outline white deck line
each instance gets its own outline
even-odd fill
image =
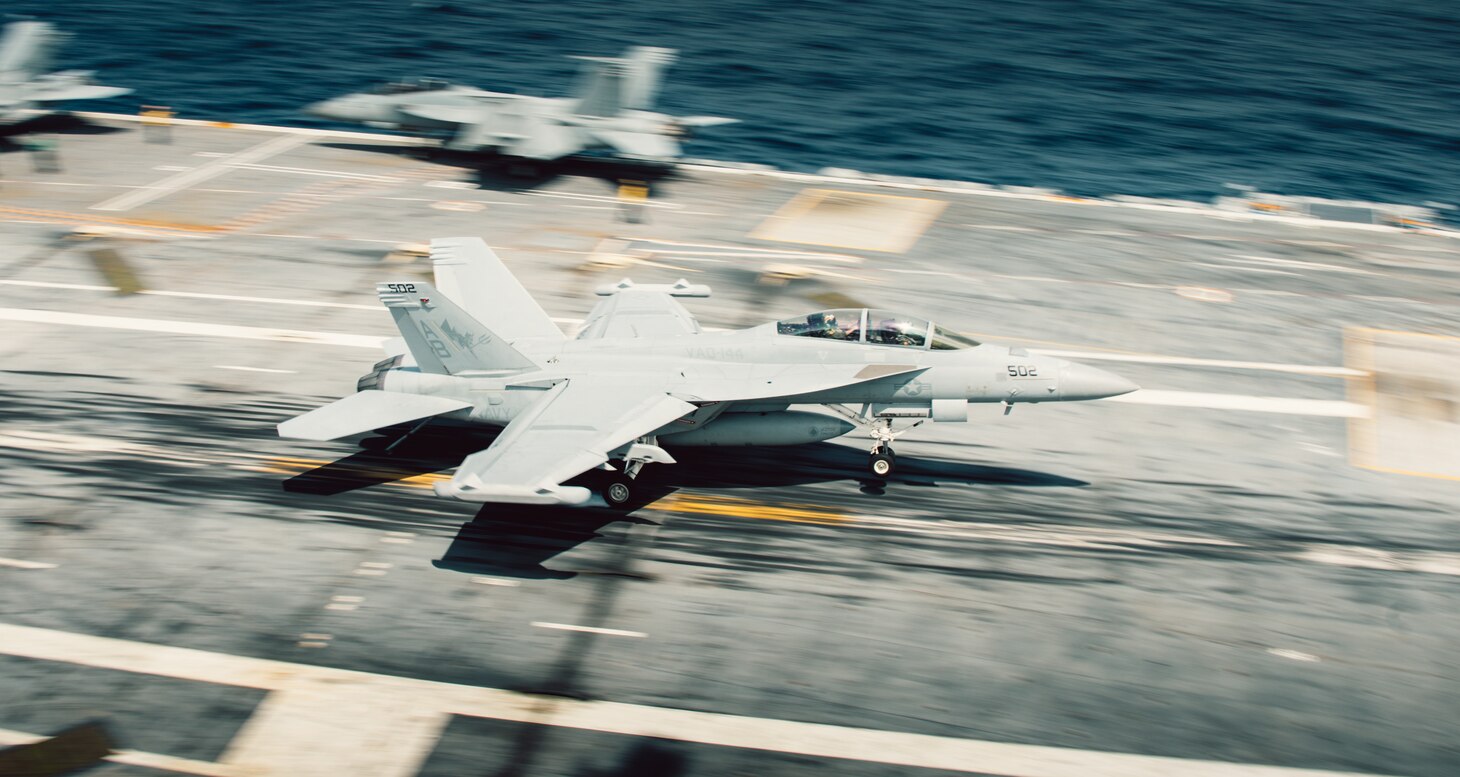
[[[185,189],[203,181],[222,175],[241,165],[260,161],[309,142],[309,138],[304,136],[288,135],[271,139],[228,156],[218,158],[206,164],[164,179],[156,183],[126,193],[92,206],[91,210],[121,212]]]
[[[236,767],[217,763],[133,750],[117,750],[104,758],[108,762],[206,777],[249,777]],[[0,729],[0,747],[8,747],[35,743],[49,738],[48,736],[28,733],[9,729]]]
[[[535,622],[530,623],[534,627],[555,630],[588,633],[610,636],[617,636],[643,638],[649,636],[644,632],[607,628],[548,622]]]
[[[52,563],[31,561],[19,559],[0,558],[0,567],[6,567],[31,570],[50,569],[56,568],[59,565]]]
[[[111,316],[30,309],[0,308],[0,320],[153,332],[157,333],[380,349],[389,337],[207,323]],[[1142,390],[1135,393],[1105,400],[1139,404],[1266,412],[1351,418],[1366,417],[1367,408],[1350,402],[1176,391]]]
[[[1366,405],[1346,401],[1291,398],[1143,389],[1129,394],[1106,398],[1098,401],[1163,406],[1247,411],[1346,418],[1368,418],[1371,411]]]
[[[313,344],[378,349],[389,337],[369,336],[193,322],[96,315],[53,311],[9,308],[0,308],[0,320],[154,332],[161,333]]]
[[[1346,367],[1289,364],[1155,355],[1037,348],[1030,347],[1029,351],[1063,358],[1202,367],[1256,370],[1341,378],[1362,377],[1368,374],[1364,371]]]
[[[906,733],[611,702],[583,701],[262,659],[0,623],[0,654],[285,693],[270,696],[244,727],[223,758],[231,763],[268,770],[258,774],[331,775],[342,772],[307,756],[295,761],[298,748],[309,748],[323,731],[334,737],[323,752],[342,753],[351,746],[385,761],[356,775],[401,775],[403,765],[420,762],[423,739],[447,715],[459,715],[792,754],[1012,777],[1338,777],[1352,773],[1096,751]],[[411,727],[401,739],[376,739],[389,725],[406,719]],[[320,704],[320,693],[350,699],[351,705]],[[369,710],[371,721],[360,721],[361,710]]]
[[[1040,348],[1030,347],[1028,351],[1065,358],[1165,365],[1256,370],[1339,378],[1364,377],[1367,372],[1346,367],[1315,365],[1301,365],[1235,360],[1212,359],[1151,354]],[[191,292],[154,290],[142,290],[137,294],[180,298],[247,302],[253,303],[375,311],[384,309],[378,304],[347,303]],[[117,287],[109,286],[60,283],[54,282],[0,279],[0,285],[106,292],[115,292]],[[550,317],[556,324],[574,326],[584,323],[582,318]],[[1010,342],[1018,342],[1016,335],[1004,339]],[[707,327],[705,331],[728,331],[723,329]]]

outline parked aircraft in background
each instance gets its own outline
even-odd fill
[[[633,46],[620,58],[586,57],[576,97],[550,98],[487,91],[433,79],[382,85],[369,92],[349,94],[307,106],[306,111],[317,116],[379,128],[451,133],[444,147],[454,150],[494,152],[504,156],[546,162],[589,150],[608,149],[618,156],[656,161],[674,159],[681,155],[680,141],[694,129],[738,121],[730,118],[707,116],[676,117],[652,111],[662,69],[674,60],[674,49]]]
[[[450,481],[437,484],[436,493],[469,501],[580,505],[592,499],[590,488],[564,483],[597,467],[602,498],[614,507],[630,500],[633,477],[648,463],[675,463],[667,447],[720,445],[775,446],[828,440],[861,426],[874,440],[868,465],[873,476],[885,477],[894,470],[894,421],[964,422],[971,402],[1031,403],[1098,399],[1137,390],[1132,382],[1100,369],[1004,346],[976,342],[923,318],[877,309],[825,310],[738,331],[705,332],[676,298],[709,296],[709,288],[680,283],[645,287],[626,281],[597,290],[601,297],[574,339],[567,338],[482,240],[469,237],[432,241],[437,286],[419,281],[382,282],[376,289],[402,334],[391,355],[358,383],[359,392],[278,425],[281,436],[326,441],[431,418],[506,427],[489,447],[466,458]],[[823,405],[835,414],[792,409],[795,405]]]
[[[72,71],[49,72],[54,51],[69,37],[47,22],[20,21],[6,25],[0,41],[0,123],[10,123],[33,117],[54,103],[77,100],[101,99],[130,94],[132,89],[95,85],[90,82],[91,71]]]

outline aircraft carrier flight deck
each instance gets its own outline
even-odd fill
[[[1460,242],[1451,231],[1377,208],[1365,224],[1319,217],[1363,210],[1254,198],[1227,207],[1073,198],[1043,191],[689,164],[671,175],[611,173],[591,163],[547,179],[486,174],[406,137],[90,115],[86,124],[0,155],[0,382],[0,479],[0,745],[25,742],[83,720],[107,718],[123,749],[97,775],[1003,775],[1012,776],[1459,774],[1460,616]],[[396,449],[279,439],[275,424],[351,392],[395,332],[374,283],[431,276],[423,244],[448,236],[483,237],[566,330],[575,328],[605,282],[705,283],[714,296],[684,302],[706,327],[734,328],[849,304],[909,311],[983,340],[1045,351],[1120,373],[1143,390],[1094,403],[973,406],[969,423],[927,423],[899,441],[899,470],[884,483],[865,475],[866,437],[781,449],[710,448],[646,470],[644,504],[631,512],[473,504],[435,497],[431,487],[483,441],[427,431]]]

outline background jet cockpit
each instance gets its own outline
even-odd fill
[[[888,310],[864,309],[831,309],[782,320],[776,323],[776,333],[783,335],[819,338],[839,341],[934,350],[955,350],[976,347],[981,343],[963,335],[940,327],[925,319],[904,315]]]
[[[423,78],[412,80],[406,80],[378,85],[370,90],[370,94],[381,95],[394,95],[445,90],[450,86],[450,82],[444,79],[432,78]]]

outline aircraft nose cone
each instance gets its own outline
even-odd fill
[[[1059,386],[1061,400],[1090,400],[1122,395],[1138,390],[1139,386],[1131,381],[1118,375],[1098,368],[1076,363],[1067,363],[1062,367]]]
[[[303,109],[305,113],[323,118],[345,121],[352,121],[357,120],[359,112],[353,102],[338,99],[330,99],[310,104]]]

